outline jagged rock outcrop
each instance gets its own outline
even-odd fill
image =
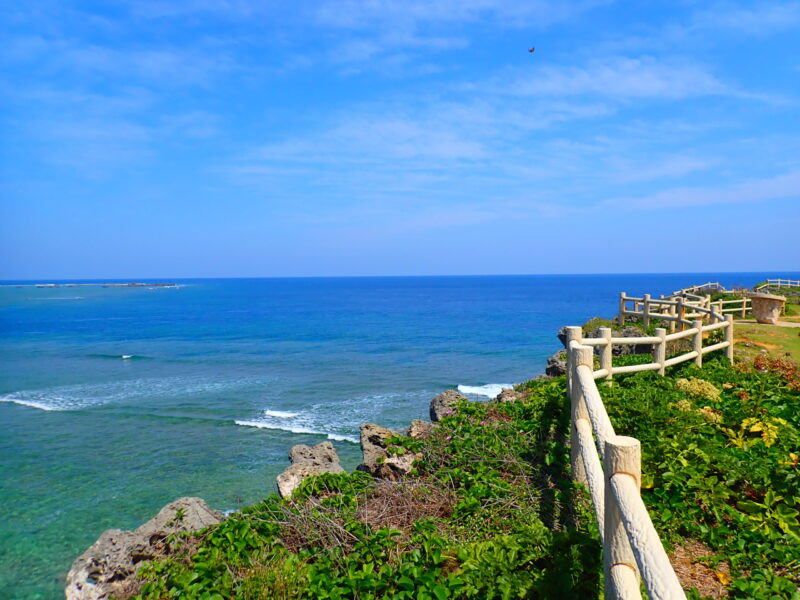
[[[397,436],[399,432],[371,423],[365,423],[360,426],[360,440],[363,457],[362,464],[357,467],[358,470],[365,471],[376,477],[386,479],[393,479],[407,474],[411,471],[413,463],[421,455],[410,453],[399,455],[389,455],[387,439]]]
[[[567,370],[567,364],[566,360],[567,356],[565,350],[560,350],[551,355],[547,360],[545,370],[545,374],[550,377],[555,377],[566,374]]]
[[[297,487],[308,477],[325,473],[341,473],[345,472],[340,464],[338,456],[331,442],[327,441],[314,446],[300,445],[293,446],[289,453],[289,458],[292,464],[277,476],[277,484],[280,495],[284,498],[289,498]]]
[[[454,390],[446,390],[446,391],[434,397],[431,401],[429,409],[430,418],[432,422],[438,422],[449,412],[453,411],[455,405],[460,401],[464,401],[468,400],[465,396]]]
[[[635,345],[616,345],[612,346],[612,356],[623,356],[633,354],[651,354],[653,346],[645,344],[639,344]],[[612,332],[613,337],[643,337],[647,334],[640,328],[635,326],[625,326],[620,330]],[[600,338],[600,332],[598,327],[586,333],[584,337],[591,338]],[[600,347],[594,347],[594,353],[599,355],[600,351]]]
[[[411,423],[408,429],[407,435],[412,438],[419,439],[423,439],[429,436],[433,432],[434,424],[430,422],[416,419],[411,421]]]
[[[496,402],[512,402],[517,400],[523,397],[524,395],[523,393],[510,388],[504,388],[496,398]]]
[[[134,576],[141,562],[165,555],[169,552],[165,541],[168,536],[185,531],[197,531],[218,523],[223,519],[222,514],[209,508],[202,498],[183,497],[167,505],[152,519],[133,531],[114,529],[105,531],[96,542],[74,561],[67,576],[65,591],[67,600],[100,600],[114,597],[124,597],[136,591]]]

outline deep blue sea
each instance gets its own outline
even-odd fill
[[[289,447],[332,439],[347,469],[359,463],[358,425],[367,421],[399,429],[415,418],[426,418],[430,398],[446,388],[460,386],[478,400],[496,392],[496,385],[518,383],[543,372],[546,357],[559,348],[555,335],[558,327],[616,313],[618,292],[659,294],[710,280],[749,286],[767,277],[799,275],[785,273],[559,276],[509,276],[182,280],[176,288],[78,286],[43,288],[11,281],[0,287],[0,463],[0,598],[39,599],[62,598],[63,579],[72,561],[107,528],[136,528],[170,500],[187,495],[203,496],[214,509],[231,510],[275,492],[275,476],[286,467]]]

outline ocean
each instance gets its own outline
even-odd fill
[[[616,314],[618,292],[660,294],[708,280],[745,287],[772,276],[799,278],[797,273],[658,274],[654,275],[396,277],[179,280],[176,287],[105,287],[98,285],[35,287],[29,282],[5,281],[0,288],[0,469],[0,599],[62,599],[63,579],[72,561],[107,528],[134,529],[177,496],[201,496],[215,509],[234,510],[276,491],[275,478],[287,465],[290,446],[332,440],[346,469],[359,464],[358,425],[366,421],[400,429],[416,418],[427,418],[429,400],[444,389],[458,387],[476,400],[485,400],[503,387],[542,374],[546,358],[560,347],[555,335],[561,325],[579,325],[590,317]]]

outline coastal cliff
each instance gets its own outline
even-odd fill
[[[450,390],[431,401],[432,422],[416,422],[403,433],[367,423],[360,429],[364,463],[353,473],[335,472],[338,461],[327,444],[292,448],[290,469],[309,461],[298,474],[318,468],[323,471],[253,506],[247,507],[197,534],[181,534],[166,544],[160,557],[141,562],[128,597],[152,600],[170,597],[259,599],[276,598],[539,598],[596,597],[601,589],[602,562],[595,518],[583,489],[572,482],[569,464],[569,403],[565,401],[564,376],[527,381],[487,402],[472,402]],[[722,353],[707,354],[701,369],[691,363],[671,367],[663,378],[653,373],[623,374],[599,390],[614,426],[642,441],[642,496],[684,589],[695,589],[692,597],[796,599],[798,575],[785,567],[800,554],[800,528],[796,490],[800,436],[800,370],[785,359],[761,354],[751,362],[731,364]],[[650,358],[634,354],[618,357],[621,365],[634,365]],[[781,516],[765,521],[764,514]]]

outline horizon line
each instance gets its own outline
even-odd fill
[[[267,275],[245,276],[177,276],[119,277],[63,277],[49,278],[45,277],[31,278],[0,278],[0,282],[4,283],[29,282],[44,283],[55,282],[106,281],[111,282],[127,282],[136,283],[149,281],[190,280],[227,280],[272,279],[349,279],[424,278],[489,277],[548,277],[571,276],[648,275],[695,275],[708,274],[725,275],[734,274],[738,275],[759,274],[771,272],[777,275],[787,273],[797,275],[800,271],[774,269],[770,271],[765,270],[751,271],[675,271],[631,272],[575,273],[492,273],[470,274],[404,274],[378,275],[374,274],[364,275]]]

